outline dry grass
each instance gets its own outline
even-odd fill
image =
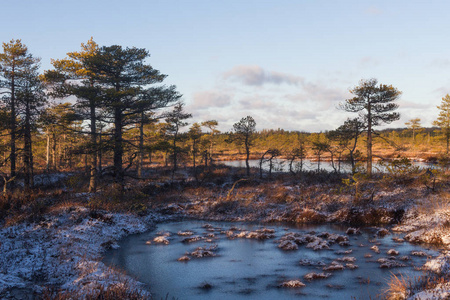
[[[323,215],[314,210],[310,209],[303,209],[295,215],[295,217],[294,221],[298,223],[321,223],[326,221],[326,216]]]
[[[53,205],[54,199],[61,196],[61,191],[43,192],[39,190],[27,192],[21,191],[10,192],[4,195],[0,195],[0,223],[6,226],[10,226],[23,221],[35,222],[40,220],[43,214],[48,211],[49,206]]]
[[[287,187],[280,184],[268,184],[270,185],[265,185],[262,189],[262,193],[265,197],[266,201],[268,201],[272,203],[282,204],[291,203],[295,201],[300,198],[298,195],[296,195],[290,190]]]
[[[70,300],[74,299],[97,300],[109,300],[126,299],[133,300],[150,299],[150,298],[142,295],[138,290],[130,288],[127,282],[125,282],[105,287],[101,286],[97,289],[91,290],[88,294],[83,294],[80,292],[67,291],[63,291],[53,288],[47,288],[41,296],[40,299],[45,300]]]
[[[440,293],[441,289],[446,290],[449,282],[450,278],[448,274],[444,276],[429,272],[422,276],[416,277],[413,279],[407,278],[406,280],[403,278],[391,278],[388,289],[389,291],[392,284],[393,288],[393,291],[400,291],[400,293],[405,286],[407,293],[406,295],[410,296],[415,293],[423,291],[428,291],[436,297],[435,299],[442,299]],[[403,298],[386,298],[389,299],[405,299]],[[391,295],[388,292],[387,295]]]
[[[409,278],[407,276],[406,278],[401,275],[399,277],[392,273],[391,272],[391,277],[388,283],[388,287],[384,290],[384,293],[387,300],[401,300],[406,299],[409,295],[411,288],[411,282]]]
[[[446,190],[441,191],[434,194],[430,194],[423,198],[423,199],[419,204],[417,208],[420,214],[430,215],[438,212],[450,213],[450,192]]]
[[[59,300],[80,299],[90,300],[99,299],[103,300],[124,299],[138,300],[145,299],[151,299],[144,291],[136,288],[123,271],[115,267],[108,267],[103,274],[115,282],[107,286],[105,286],[96,280],[89,277],[92,274],[98,271],[98,262],[88,260],[83,257],[78,265],[79,272],[79,279],[81,279],[81,288],[75,291],[62,290],[52,286],[47,287],[39,299],[46,300],[55,299]]]

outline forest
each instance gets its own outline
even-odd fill
[[[115,45],[101,47],[92,38],[65,57],[52,59],[53,69],[41,72],[39,59],[18,39],[3,43],[3,51],[0,55],[0,131],[1,177],[2,193],[0,197],[0,251],[9,254],[0,260],[0,271],[10,277],[0,278],[0,293],[9,298],[31,294],[43,299],[71,299],[73,293],[81,299],[147,299],[150,293],[121,272],[100,264],[101,258],[97,254],[114,247],[121,237],[151,229],[156,223],[183,217],[220,221],[250,221],[271,224],[278,222],[327,224],[332,223],[346,224],[352,228],[391,226],[406,234],[405,240],[412,243],[433,245],[446,249],[450,243],[447,210],[450,192],[449,178],[450,96],[444,94],[433,127],[423,127],[420,118],[413,118],[398,128],[378,129],[400,119],[397,103],[402,92],[390,85],[380,83],[375,79],[363,79],[350,91],[354,98],[343,99],[336,113],[351,112],[354,116],[335,129],[323,132],[287,131],[280,128],[257,130],[257,116],[241,116],[228,131],[220,132],[218,120],[198,120],[188,111],[176,86],[163,83],[167,76],[147,63],[151,54],[145,49]],[[444,250],[434,261],[440,268],[438,273],[430,267],[425,280],[404,281],[393,275],[386,293],[388,299],[404,299],[415,294],[449,291],[448,257]],[[246,168],[225,167],[222,161],[246,161]],[[57,235],[60,228],[81,235],[69,240]],[[275,160],[285,161],[285,172],[273,172]],[[304,161],[317,161],[317,170],[305,170]],[[319,166],[324,161],[331,163],[333,171],[325,171]],[[105,235],[89,232],[96,226],[105,231]],[[250,167],[249,160],[258,160],[260,168]],[[340,163],[351,165],[350,172],[344,172]],[[427,168],[417,167],[416,162],[429,163]],[[107,280],[100,280],[98,273],[107,274]],[[89,228],[78,232],[80,224]],[[98,242],[87,238],[91,233]],[[16,244],[18,238],[27,246]],[[377,169],[379,164],[385,168],[383,172]],[[52,239],[64,245],[61,249]]]
[[[174,86],[164,86],[163,81],[166,76],[145,63],[150,54],[145,49],[125,48],[118,46],[100,47],[91,39],[77,52],[67,53],[67,58],[51,60],[55,69],[39,74],[39,59],[30,54],[26,46],[18,39],[3,44],[3,51],[1,55],[2,75],[2,89],[1,126],[3,134],[1,149],[3,160],[1,166],[4,190],[22,180],[25,188],[32,190],[34,174],[78,170],[90,178],[89,191],[95,191],[98,180],[107,175],[114,177],[115,182],[122,183],[127,175],[143,179],[143,169],[156,166],[170,168],[175,172],[181,166],[205,166],[218,161],[243,159],[248,151],[248,158],[264,160],[267,156],[282,158],[297,162],[307,158],[315,160],[351,161],[354,169],[356,161],[389,160],[400,158],[446,164],[448,160],[449,122],[449,96],[443,97],[443,102],[433,128],[422,128],[420,118],[412,119],[402,128],[376,131],[369,127],[393,122],[399,118],[394,101],[402,93],[391,86],[381,85],[379,94],[391,91],[394,95],[382,95],[385,99],[373,104],[372,113],[360,114],[355,119],[349,119],[340,127],[327,132],[314,133],[268,129],[257,131],[254,117],[243,118],[228,132],[219,132],[217,120],[195,120],[190,113],[184,111],[182,96]],[[359,112],[366,109],[363,103],[350,103],[355,99],[350,99],[342,105],[342,110]],[[356,95],[376,87],[377,81],[373,79],[364,82],[352,92]],[[379,112],[374,111],[378,104],[381,108]],[[369,165],[365,171],[371,172]]]

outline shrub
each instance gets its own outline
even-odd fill
[[[419,166],[414,166],[411,162],[411,160],[405,157],[399,157],[389,162],[383,161],[378,164],[383,168],[384,168],[386,173],[385,178],[389,181],[395,180],[395,182],[402,183],[410,182],[413,178],[415,176],[419,174],[420,170]]]

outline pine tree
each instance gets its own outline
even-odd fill
[[[21,76],[17,79],[19,83],[19,87],[16,91],[17,111],[19,118],[19,123],[23,140],[23,147],[22,154],[24,166],[24,184],[27,189],[32,188],[34,184],[33,179],[34,175],[32,142],[32,132],[36,130],[36,124],[43,107],[46,102],[46,97],[43,91],[43,86],[39,78],[38,70],[39,68],[39,59],[35,59],[33,64],[31,64],[22,72]]]
[[[251,176],[250,175],[250,167],[249,163],[250,151],[250,147],[253,145],[254,135],[256,131],[256,123],[252,116],[248,116],[243,118],[238,122],[233,125],[233,131],[232,140],[236,142],[236,143],[240,145],[244,144],[246,155],[246,163],[247,177]]]
[[[173,162],[172,175],[172,179],[174,178],[174,174],[178,167],[178,158],[180,151],[181,153],[181,148],[177,145],[180,140],[180,132],[181,128],[189,124],[185,120],[192,117],[192,115],[184,112],[184,103],[179,103],[174,106],[172,111],[166,114],[165,123],[166,121],[166,132],[169,136],[171,140],[171,149]]]
[[[407,122],[405,122],[405,124],[408,128],[412,130],[413,138],[413,143],[415,143],[415,137],[416,131],[420,129],[421,127],[420,123],[421,119],[419,118],[415,118],[413,119],[412,119]]]
[[[28,51],[28,48],[22,43],[20,39],[14,40],[14,39],[7,43],[3,43],[3,53],[0,53],[0,71],[1,75],[0,82],[1,94],[3,94],[3,100],[10,114],[9,121],[10,147],[10,154],[9,158],[10,164],[10,175],[13,179],[16,175],[16,161],[17,155],[16,151],[17,133],[17,94],[22,87],[21,85],[27,81],[22,79],[32,66],[38,63],[38,60],[31,55]]]
[[[450,96],[448,93],[446,96],[442,98],[442,100],[441,105],[440,105],[436,107],[440,110],[439,113],[438,118],[433,123],[433,125],[440,127],[444,135],[446,142],[446,150],[447,156],[449,153],[450,131]]]
[[[117,45],[112,46],[102,47],[93,55],[84,60],[87,68],[91,73],[100,91],[102,102],[102,106],[106,113],[106,117],[105,121],[114,125],[113,140],[113,156],[115,177],[115,181],[123,188],[124,178],[123,159],[124,151],[124,139],[123,134],[128,125],[139,122],[139,116],[142,116],[142,112],[152,111],[156,108],[164,107],[178,100],[180,96],[175,90],[174,86],[167,88],[148,86],[161,82],[167,77],[144,62],[149,56],[148,50],[136,48],[123,48]],[[163,91],[168,93],[158,93],[158,91]]]
[[[210,131],[209,140],[210,145],[209,150],[209,159],[212,166],[214,160],[213,157],[214,151],[213,153],[214,139],[214,135],[220,133],[220,131],[216,129],[218,125],[218,121],[216,120],[209,120],[201,123],[201,126],[207,127]],[[205,166],[207,166],[207,157],[205,157]],[[206,154],[207,155],[208,155],[207,151]]]
[[[376,79],[370,79],[368,80],[361,80],[358,86],[349,91],[356,97],[348,99],[341,105],[341,109],[350,112],[355,112],[359,113],[360,117],[363,121],[367,132],[367,170],[369,177],[372,173],[372,135],[374,131],[374,127],[385,123],[387,124],[399,119],[400,117],[399,113],[393,111],[399,107],[395,102],[402,93],[391,85],[377,84],[378,83]]]
[[[198,123],[194,123],[190,128],[188,134],[192,142],[192,152],[191,150],[192,156],[194,175],[194,176],[197,180],[197,175],[196,164],[197,156],[199,152],[199,146],[200,140],[203,135],[201,128],[201,125]]]
[[[96,54],[99,48],[92,38],[85,44],[81,43],[81,52],[67,52],[68,58],[57,60],[51,60],[55,70],[45,71],[44,78],[48,85],[52,95],[58,97],[63,97],[72,95],[77,98],[75,109],[81,117],[89,122],[89,145],[82,146],[89,154],[90,158],[90,177],[89,192],[95,192],[97,185],[97,159],[99,150],[98,135],[96,126],[98,119],[98,112],[101,108],[101,104],[99,95],[99,91],[95,84],[94,74],[86,67],[86,60]]]
[[[345,148],[349,151],[349,155],[352,168],[352,172],[354,173],[356,169],[355,164],[355,153],[358,140],[359,137],[364,130],[365,129],[364,124],[358,117],[353,119],[347,119],[344,124],[338,127],[334,132],[334,133],[341,144],[345,146]]]

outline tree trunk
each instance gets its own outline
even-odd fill
[[[178,128],[174,135],[173,142],[173,162],[172,177],[172,181],[174,178],[175,172],[177,169],[177,159],[178,151],[176,145],[177,138],[178,132]]]
[[[348,150],[350,151],[349,152],[352,168],[352,174],[356,173],[355,172],[355,165],[354,152],[356,148],[357,144],[358,137],[359,133],[357,133],[357,135],[355,137],[354,143],[352,148]]]
[[[30,136],[30,142],[29,149],[30,157],[29,155],[30,163],[30,187],[33,188],[34,186],[34,162],[32,148],[32,144],[31,133]]]
[[[57,146],[57,159],[58,163],[57,163],[59,167],[62,167],[63,166],[62,161],[62,152],[61,150],[63,142],[63,138],[62,140],[61,138]]]
[[[317,171],[319,174],[320,169],[321,155],[320,151],[318,154],[318,166]]]
[[[337,170],[335,166],[334,159],[334,153],[330,151],[331,164],[334,171],[337,172]]]
[[[91,100],[90,107],[90,129],[91,145],[92,149],[90,149],[91,153],[90,175],[89,192],[92,193],[96,191],[97,185],[97,147],[98,149],[97,143],[96,120],[95,106],[93,102]]]
[[[212,161],[214,160],[213,157],[213,140],[214,132],[212,132],[211,136],[211,140],[209,152],[210,165],[212,166],[214,162]]]
[[[123,187],[124,180],[123,167],[122,168],[123,161],[123,157],[122,124],[123,126],[122,117],[122,112],[120,107],[115,108],[114,121],[114,127],[115,125],[114,134],[114,152],[113,156],[115,175],[115,182]]]
[[[269,160],[269,178],[271,178],[273,165],[272,159],[273,161],[273,157],[272,156]]]
[[[68,153],[69,151],[68,156],[68,163],[69,169],[72,169],[73,162],[72,161],[72,155],[71,151],[73,147],[72,148],[73,144],[71,139],[69,142]]]
[[[250,175],[249,156],[250,157],[249,143],[249,139],[247,135],[245,139],[246,156],[246,163],[247,177],[251,176]]]
[[[141,112],[141,120],[139,128],[139,148],[138,167],[138,177],[141,178],[142,176],[142,172],[144,153],[144,112]]]
[[[371,177],[372,173],[372,131],[371,108],[371,104],[369,100],[368,108],[367,123],[368,127],[367,132],[368,136],[367,137],[367,172],[369,177]]]
[[[15,67],[13,64],[11,75],[12,73],[11,84],[11,104],[10,127],[10,171],[11,175],[9,176],[12,178],[16,176],[16,119],[15,96]],[[12,180],[11,184],[13,187],[14,183]]]
[[[263,163],[264,157],[267,152],[265,152],[260,159],[259,165],[260,175],[260,179],[263,179]]]
[[[295,172],[293,170],[293,166],[292,168],[293,164],[294,160],[295,160],[295,156],[293,156],[290,160],[289,164],[289,168],[290,174],[291,172],[294,176],[295,174]]]
[[[85,173],[88,173],[90,170],[88,162],[88,155],[86,152],[84,155]]]
[[[56,134],[54,131],[52,134],[53,141],[52,150],[52,164],[54,169],[57,170],[58,168],[56,155],[57,155],[56,147],[57,148]]]
[[[194,137],[193,144],[193,164],[194,176],[197,181],[198,179],[197,180],[196,164],[196,154],[197,150],[196,147],[197,147],[196,143],[196,139]]]
[[[98,151],[98,172],[100,175],[101,178],[102,170],[102,127],[100,127],[99,139],[97,151]]]
[[[47,172],[49,172],[50,166],[50,135],[48,127],[47,130],[47,137],[46,154],[46,166]]]
[[[32,152],[31,129],[30,118],[31,118],[29,105],[30,104],[26,103],[25,111],[24,138],[24,153],[23,157],[24,165],[24,184],[26,189],[31,189],[33,184],[33,179]]]
[[[23,153],[24,175],[24,183],[25,189],[31,189],[30,181],[31,171],[30,161],[31,143],[30,120],[30,108],[27,102],[25,105],[25,119],[23,137]]]
[[[62,158],[64,162],[64,166],[67,166],[67,135],[65,132],[63,135],[63,142],[64,146],[63,149]]]

